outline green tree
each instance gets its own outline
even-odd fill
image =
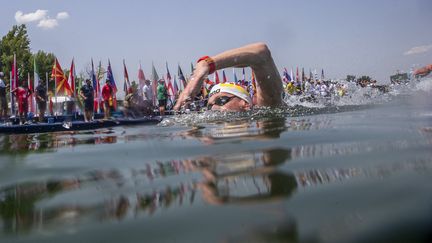
[[[31,63],[33,64],[33,60],[35,60],[39,77],[44,80],[46,81],[47,78],[46,77],[48,73],[48,79],[50,79],[51,79],[51,75],[53,64],[55,59],[55,55],[52,53],[47,53],[41,50],[40,49],[37,53],[33,54],[33,55],[31,59]],[[50,90],[54,88],[54,84],[53,82],[49,82]],[[31,69],[33,70],[33,65]]]
[[[3,37],[0,43],[0,58],[2,66],[1,68],[5,75],[7,79],[11,80],[10,79],[9,75],[12,68],[12,65],[14,54],[16,54],[17,67],[18,73],[18,77],[20,81],[27,79],[27,73],[32,71],[31,63],[31,59],[32,55],[30,51],[30,41],[27,33],[27,29],[25,25],[14,25],[10,31]]]
[[[40,49],[37,53],[33,54],[32,61],[35,59],[36,64],[39,77],[45,80],[46,78],[46,74],[48,74],[48,78],[50,78],[51,73],[53,65],[55,59],[55,55],[52,53],[47,53],[41,50]]]

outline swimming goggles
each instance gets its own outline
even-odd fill
[[[212,104],[208,104],[207,107],[208,110],[211,110],[213,105],[222,106],[226,104],[232,100],[232,99],[236,97],[237,96],[220,96],[216,98]]]

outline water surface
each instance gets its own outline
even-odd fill
[[[84,132],[19,135],[0,135],[0,241],[5,242],[223,242],[427,242],[431,241],[432,211],[432,80],[428,79],[410,86],[395,88],[391,94],[355,93],[328,106],[317,104],[297,104],[295,100],[290,100],[291,107],[282,111],[257,111],[250,114],[192,114],[166,118],[159,126],[121,127]]]

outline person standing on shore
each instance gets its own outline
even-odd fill
[[[102,89],[102,97],[104,101],[104,114],[105,119],[107,119],[111,117],[111,111],[113,107],[113,90],[110,84],[110,80],[108,79],[107,79],[105,84]]]
[[[147,107],[152,107],[153,105],[153,95],[152,88],[150,82],[150,80],[145,80],[145,85],[144,85],[142,90],[143,94],[142,95],[144,103],[144,105],[149,106]]]
[[[165,81],[162,79],[161,78],[158,82],[157,91],[157,96],[159,107],[160,114],[162,117],[165,113],[166,106],[167,104],[167,100],[168,96],[166,87],[165,86]]]
[[[18,111],[20,122],[20,124],[26,123],[25,122],[27,118],[28,108],[28,99],[31,93],[31,91],[24,87],[20,86],[10,91],[16,96],[18,105]]]
[[[38,109],[39,113],[39,122],[44,122],[46,108],[47,106],[47,92],[46,85],[44,80],[40,80],[35,90],[35,95]]]
[[[88,122],[93,120],[94,100],[94,91],[90,79],[86,79],[86,84],[82,86],[80,92],[80,96],[83,100],[84,106],[84,119],[87,123]]]
[[[4,76],[3,72],[0,72],[0,119],[6,119],[7,117],[7,113],[8,105],[6,97],[6,94],[7,86],[3,80]]]

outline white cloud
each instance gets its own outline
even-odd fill
[[[17,11],[15,14],[15,19],[18,24],[24,24],[32,22],[38,22],[37,27],[39,27],[45,29],[51,29],[57,27],[59,24],[58,20],[62,20],[67,19],[69,18],[69,14],[65,11],[57,13],[57,15],[55,19],[48,16],[48,10],[41,10],[39,9],[34,12],[25,14],[21,11]]]
[[[432,50],[432,44],[430,45],[426,45],[414,47],[404,53],[404,55],[412,55],[425,53]]]
[[[52,19],[46,18],[47,19],[42,19],[38,24],[37,26],[42,28],[45,29],[50,29],[54,28],[58,26],[58,21],[56,19]]]
[[[65,19],[69,18],[69,14],[66,12],[59,12],[57,15],[57,19],[60,20],[61,19]]]
[[[38,21],[46,18],[46,16],[48,12],[47,10],[41,10],[39,9],[32,13],[25,14],[21,11],[17,11],[15,14],[15,19],[18,24],[25,24],[31,22]]]

